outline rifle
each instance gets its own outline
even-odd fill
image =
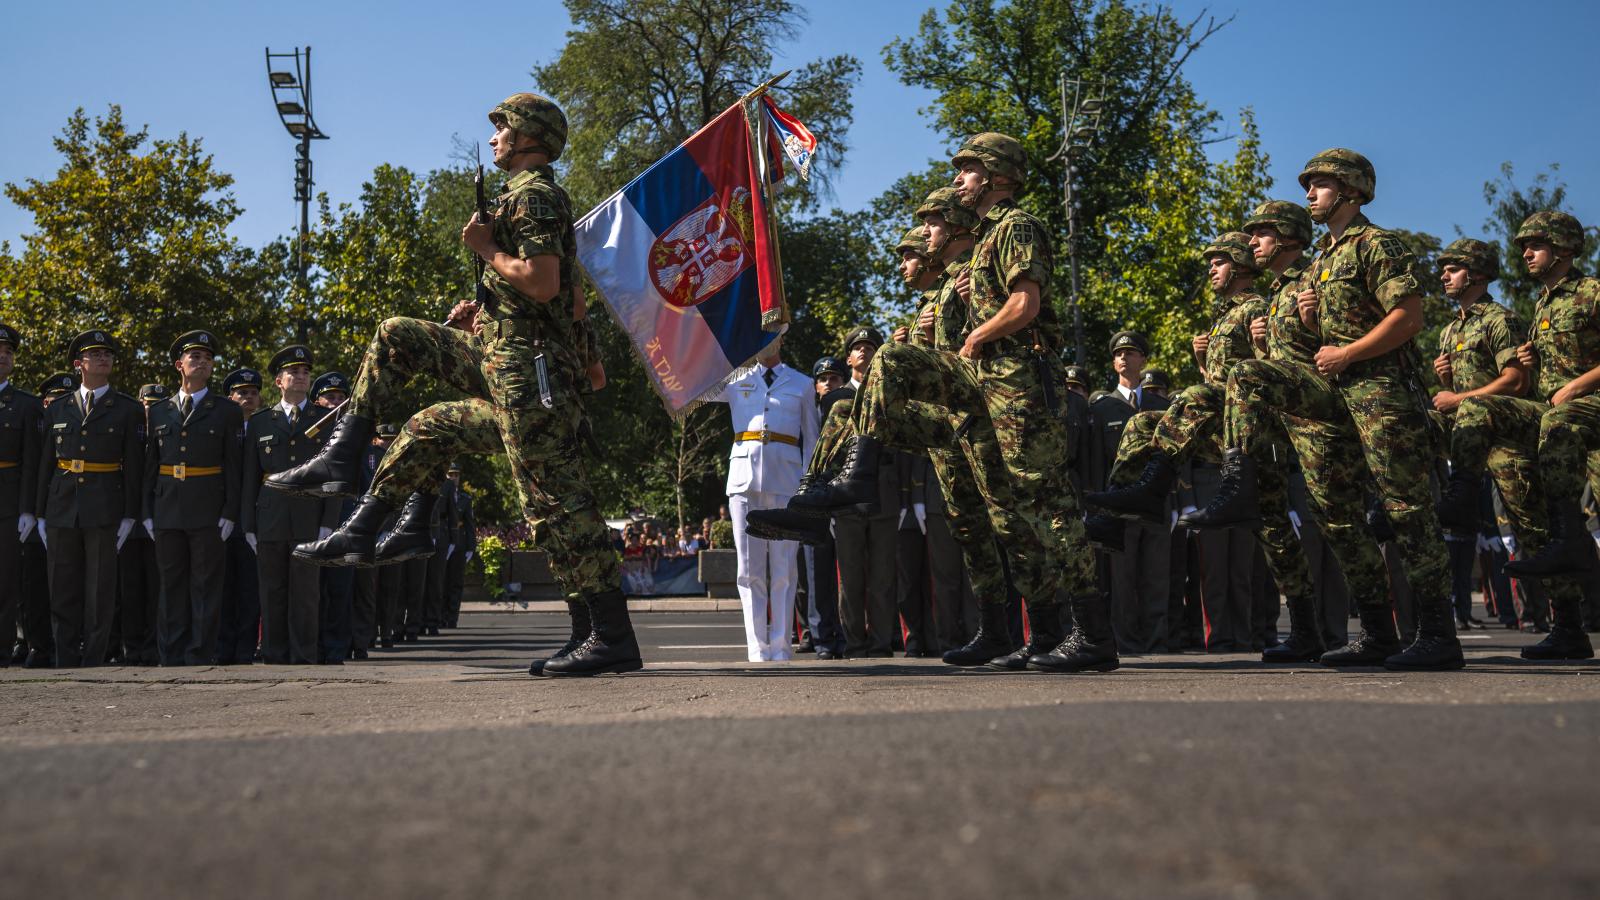
[[[481,146],[475,142],[476,171],[474,175],[475,205],[474,222],[485,223],[489,222],[488,206],[485,194],[483,168],[481,160]],[[494,300],[493,295],[484,283],[485,263],[483,259],[470,249],[474,264],[476,292],[474,302],[480,309],[490,309]],[[442,324],[451,325],[448,317]]]

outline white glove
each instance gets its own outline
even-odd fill
[[[1505,535],[1501,535],[1501,541],[1508,554],[1515,555],[1517,551],[1517,544],[1516,540],[1513,536]]]
[[[153,519],[147,518],[142,521],[143,527],[151,539],[154,540],[154,526]]]
[[[465,551],[464,559],[464,563],[468,562],[472,559],[475,554],[473,550]]]
[[[1172,511],[1169,526],[1169,532],[1175,531],[1180,514],[1178,511]],[[1186,512],[1194,507],[1186,507],[1184,512]]]
[[[1301,536],[1302,528],[1301,518],[1296,510],[1290,509],[1288,512],[1288,518],[1295,533],[1297,538]]]
[[[447,545],[447,549],[445,554],[445,558],[448,559],[453,553],[455,549],[455,545],[452,543]]]
[[[926,521],[927,515],[925,503],[914,503],[912,509],[917,521],[919,529],[925,536],[927,532]]]
[[[31,514],[25,513],[21,513],[18,518],[18,539],[19,543],[27,540],[29,534],[37,524],[37,518]]]
[[[257,549],[257,539],[255,534],[246,532],[244,538],[252,553],[255,553]]]
[[[116,551],[120,552],[128,536],[131,532],[135,523],[132,518],[125,518],[120,521],[117,532],[115,547]]]
[[[319,542],[325,540],[333,533],[331,528],[326,527],[319,527],[318,532],[318,537],[317,539]]]
[[[221,540],[226,542],[232,534],[236,524],[232,520],[225,518],[220,518],[218,524]]]
[[[36,527],[43,547],[48,551],[47,534],[47,523],[45,519],[39,518],[36,523]]]

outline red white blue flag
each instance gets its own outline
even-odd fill
[[[769,187],[774,176],[772,119],[756,97],[736,103],[576,223],[578,257],[614,317],[623,326],[670,414],[679,416],[719,390],[736,371],[750,364],[788,323]]]
[[[802,180],[808,180],[811,163],[817,147],[817,140],[807,126],[778,107],[769,95],[762,95],[762,101],[774,136],[786,155],[794,164]]]

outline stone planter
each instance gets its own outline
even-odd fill
[[[709,549],[700,551],[698,555],[698,578],[706,586],[707,596],[711,598],[738,598],[737,581],[737,551],[730,549]]]
[[[534,600],[560,600],[565,598],[550,571],[548,555],[542,551],[532,550],[508,550],[509,562],[502,570],[502,579],[507,588],[507,600],[529,601]]]

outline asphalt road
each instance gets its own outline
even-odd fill
[[[998,896],[1017,891],[1112,897],[1586,897],[1600,895],[1600,664],[1527,665],[1514,652],[1531,638],[1502,631],[1472,632],[1467,671],[1440,674],[1266,668],[1243,656],[1180,655],[1130,659],[1119,673],[1078,677],[952,671],[930,660],[745,664],[736,615],[640,615],[650,665],[642,673],[577,682],[528,678],[526,659],[559,643],[562,626],[554,615],[469,616],[461,629],[345,667],[0,671],[0,867],[5,896],[230,897],[335,896],[913,897]]]

